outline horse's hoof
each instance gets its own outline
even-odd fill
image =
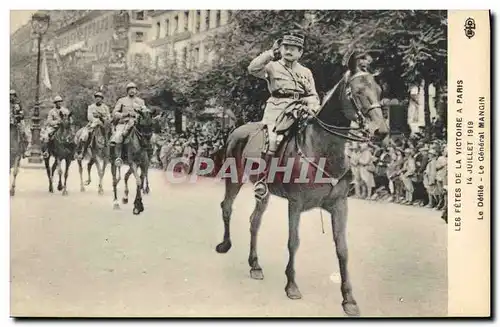
[[[68,191],[67,190],[63,190],[62,194],[63,196],[67,196],[68,195]]]
[[[86,181],[85,181],[84,185],[86,186],[90,185],[91,181],[92,180],[88,180]]]
[[[286,287],[285,290],[288,297],[289,298],[293,300],[301,299],[302,297],[302,296],[297,286],[295,285],[291,285],[293,286]]]
[[[10,196],[14,196],[15,194],[15,189],[11,188],[10,191]]]
[[[231,249],[232,245],[231,241],[226,241],[221,243],[216,246],[216,251],[219,253],[226,253]]]
[[[128,204],[128,198],[122,198],[122,203],[124,204]]]
[[[58,192],[59,191],[63,190],[63,187],[60,183],[57,187]]]
[[[80,192],[85,192],[86,191],[84,187],[82,186],[81,185]]]
[[[103,189],[98,189],[98,195],[103,195],[104,193]]]
[[[133,209],[133,213],[134,215],[138,215],[144,210],[139,209],[141,208],[134,207]]]
[[[54,193],[54,191],[52,187],[49,187],[49,191],[50,193]]]
[[[343,303],[342,306],[344,311],[347,315],[352,317],[359,316],[360,316],[360,312],[358,307],[356,303],[354,302],[355,303],[350,302],[352,303]]]
[[[149,186],[148,188],[147,186],[144,190],[144,194],[149,194],[150,192]]]
[[[250,271],[250,275],[252,279],[259,280],[263,280],[264,278],[263,272],[262,269],[251,269]]]
[[[120,208],[120,207],[119,203],[114,203],[113,206],[114,211],[115,210],[119,210]]]

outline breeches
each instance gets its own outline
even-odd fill
[[[277,150],[278,143],[282,137],[273,131],[275,127],[277,119],[283,110],[283,108],[279,108],[274,106],[270,104],[267,104],[264,113],[263,117],[261,122],[267,126],[269,137],[269,150],[273,152]]]

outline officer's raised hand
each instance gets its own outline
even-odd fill
[[[271,49],[274,55],[274,56],[273,60],[275,61],[280,59],[281,57],[280,47],[281,45],[282,39],[279,39],[274,42],[272,47]]]

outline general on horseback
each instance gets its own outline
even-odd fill
[[[299,33],[288,33],[269,50],[261,54],[250,63],[248,69],[251,74],[266,80],[271,96],[267,102],[262,122],[245,124],[235,129],[228,137],[226,155],[226,162],[236,162],[237,179],[230,165],[231,174],[225,176],[225,194],[221,206],[224,226],[223,241],[216,246],[216,252],[227,253],[232,247],[230,225],[233,203],[246,179],[239,178],[247,173],[247,163],[260,155],[268,161],[274,157],[281,163],[286,162],[287,179],[272,178],[271,169],[266,168],[264,175],[271,175],[265,180],[260,173],[250,176],[248,180],[255,184],[255,207],[250,218],[250,248],[248,260],[251,279],[264,279],[263,270],[259,263],[257,252],[257,237],[263,214],[268,206],[270,194],[288,199],[288,243],[289,259],[285,272],[287,279],[285,291],[289,299],[300,299],[302,296],[295,279],[295,257],[299,244],[299,223],[302,212],[315,208],[320,208],[330,213],[332,229],[341,277],[342,306],[347,315],[359,315],[359,309],[354,297],[347,267],[348,251],[346,236],[347,210],[347,198],[352,178],[348,157],[344,154],[346,141],[369,142],[371,138],[384,139],[389,131],[380,106],[381,90],[374,77],[367,69],[368,55],[362,51],[350,52],[344,63],[346,67],[344,74],[320,103],[311,71],[297,62],[303,53],[305,37]],[[308,176],[321,176],[321,181],[302,178],[303,166]],[[327,162],[324,166],[318,165],[318,159]],[[293,165],[289,167],[290,160]]]
[[[288,112],[294,110],[297,104],[303,109],[314,115],[319,108],[320,104],[312,72],[298,62],[303,53],[304,41],[304,35],[291,33],[274,42],[272,49],[262,53],[249,64],[248,70],[250,74],[267,81],[270,97],[266,103],[263,117],[261,122],[267,127],[269,146],[267,151],[262,153],[267,168],[275,154],[279,143],[284,138],[282,134],[278,135],[276,128],[277,120],[281,118],[288,118]],[[262,199],[268,192],[267,185],[264,181],[268,174],[264,173],[262,177],[254,186],[256,195]]]
[[[79,167],[81,191],[84,191],[82,160],[88,153],[89,159],[87,166],[88,178],[85,184],[89,185],[91,181],[91,166],[95,163],[97,167],[99,178],[98,192],[101,196],[103,192],[102,182],[107,164],[109,159],[109,146],[108,142],[110,131],[111,116],[109,107],[103,103],[104,97],[103,93],[99,91],[94,94],[95,102],[88,107],[87,112],[88,123],[78,131],[75,137],[75,141],[77,148],[77,160]]]

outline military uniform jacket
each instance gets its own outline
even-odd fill
[[[104,122],[108,122],[110,119],[110,112],[109,108],[106,104],[102,103],[99,107],[95,102],[88,107],[87,112],[87,118],[89,122],[93,121],[95,119],[94,114],[95,113],[100,113],[104,119]]]
[[[248,72],[256,77],[267,80],[269,90],[272,96],[275,92],[290,93],[298,93],[308,104],[312,109],[319,105],[319,98],[316,90],[313,76],[311,71],[297,62],[293,63],[292,68],[286,67],[283,60],[276,61],[272,61],[274,56],[273,51],[269,50],[260,55],[251,62],[248,67]],[[294,99],[292,98],[278,98],[271,96],[268,100],[268,104],[270,103],[278,107],[284,107]]]
[[[58,109],[54,107],[49,111],[46,122],[46,125],[51,126],[57,126],[61,121],[60,112],[61,112],[65,115],[69,115],[70,111],[66,108],[64,107],[60,107],[62,108]]]
[[[136,96],[132,97],[126,96],[119,99],[116,104],[112,114],[113,118],[119,122],[117,123],[123,123],[127,122],[129,118],[123,115],[129,114],[134,115],[134,110],[141,109],[146,106],[144,100]]]

